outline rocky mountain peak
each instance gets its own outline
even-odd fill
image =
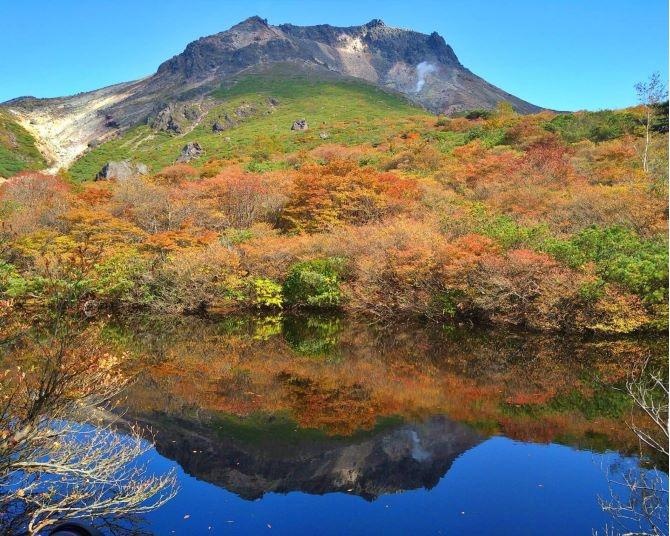
[[[269,27],[267,19],[264,19],[257,15],[250,17],[231,27],[231,30],[251,30],[261,28],[265,28]]]
[[[403,93],[411,100],[437,113],[449,113],[474,108],[493,108],[501,100],[509,101],[519,112],[531,112],[540,109],[489,84],[466,69],[443,37],[436,32],[429,34],[389,26],[377,18],[359,26],[339,27],[326,24],[311,26],[298,26],[290,24],[272,25],[259,16],[253,16],[220,33],[201,38],[189,44],[182,53],[163,63],[147,85],[164,91],[167,86],[175,86],[176,91],[184,87],[201,87],[205,84],[218,84],[248,69],[275,63],[294,63],[297,69],[309,65],[311,69],[362,79],[388,90]]]
[[[383,20],[374,18],[363,26],[369,28],[386,26],[386,25]]]

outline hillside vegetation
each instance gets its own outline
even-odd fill
[[[429,117],[426,112],[410,104],[402,97],[386,93],[369,84],[353,81],[326,81],[309,79],[303,76],[287,76],[276,67],[269,74],[246,77],[230,88],[222,88],[213,94],[214,102],[206,115],[184,126],[185,135],[175,136],[165,132],[156,132],[146,125],[136,126],[119,138],[106,143],[83,156],[71,167],[71,175],[75,181],[91,180],[107,161],[129,159],[146,163],[155,171],[174,162],[186,142],[197,141],[204,149],[205,153],[195,164],[203,163],[212,157],[229,159],[236,156],[249,155],[261,160],[271,153],[282,154],[310,148],[324,142],[320,135],[327,135],[330,142],[350,145],[364,143],[379,143],[395,130],[409,124],[411,116]],[[298,137],[290,129],[294,120],[307,118],[310,129]],[[212,127],[217,121],[227,129],[221,132],[213,132]]]
[[[141,125],[85,154],[70,170],[71,179],[23,172],[2,187],[0,213],[5,223],[1,243],[0,294],[29,311],[43,310],[56,292],[71,291],[79,298],[82,311],[94,315],[102,308],[145,308],[164,312],[299,309],[342,310],[387,320],[399,316],[421,316],[441,321],[492,323],[545,331],[616,333],[663,329],[667,322],[667,106],[656,111],[646,172],[643,168],[643,109],[518,116],[505,102],[495,111],[474,111],[461,118],[434,117],[370,86],[355,82],[309,81],[301,77],[250,76],[216,93],[206,112],[176,136]],[[133,159],[151,166],[148,175],[116,181],[89,182],[107,160]],[[197,141],[205,153],[189,163],[173,163],[188,141]],[[291,131],[292,122],[305,117],[309,131]],[[224,127],[214,132],[215,121]]]
[[[44,168],[46,164],[45,160],[36,146],[35,140],[31,134],[15,121],[7,111],[0,109],[0,177],[8,177],[25,170],[36,170]]]

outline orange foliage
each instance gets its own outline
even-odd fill
[[[380,173],[371,169],[361,168],[349,161],[333,161],[323,166],[308,164],[302,167],[295,177],[292,193],[281,216],[287,228],[298,231],[316,232],[330,229],[346,223],[358,225],[379,220],[388,215],[399,212],[405,204],[410,203],[418,198],[418,190],[415,181],[399,177],[391,173]]]
[[[171,165],[164,168],[155,175],[155,180],[158,182],[167,184],[176,185],[186,180],[198,178],[200,174],[198,170],[189,164],[181,163],[178,163]]]
[[[448,163],[443,174],[444,179],[449,185],[472,188],[480,184],[508,182],[519,167],[521,158],[518,153],[508,150],[487,150],[480,141],[476,140],[468,144],[454,149],[453,158]]]
[[[149,250],[163,253],[166,252],[176,251],[181,249],[197,247],[207,245],[215,241],[217,237],[216,233],[209,231],[201,231],[188,227],[181,229],[161,232],[150,235],[143,244]]]
[[[92,184],[85,185],[82,191],[77,196],[78,199],[90,206],[99,206],[108,204],[112,197],[112,191],[109,183],[90,183]]]
[[[9,213],[3,216],[4,223],[16,233],[20,235],[32,232],[42,227],[50,228],[56,226],[61,215],[68,209],[70,202],[69,186],[58,177],[35,172],[21,172],[0,185],[0,201],[5,206]]]
[[[245,228],[259,221],[276,221],[278,214],[285,202],[285,191],[289,185],[284,174],[272,173],[261,175],[246,172],[237,166],[231,166],[214,177],[184,185],[184,195],[194,200],[207,213],[205,224],[210,227],[222,228],[227,227]]]

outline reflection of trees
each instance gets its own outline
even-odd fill
[[[126,435],[112,429],[112,422],[101,420],[110,401],[126,384],[127,380],[119,371],[119,360],[100,345],[97,330],[83,327],[66,318],[73,312],[66,307],[56,307],[44,329],[32,329],[20,322],[10,303],[3,303],[0,318],[3,339],[9,342],[9,349],[0,359],[0,368],[5,369],[0,379],[0,532],[35,534],[63,519],[88,518],[107,526],[115,520],[153,510],[172,497],[175,491],[175,475],[152,476],[138,460],[152,446],[132,427]],[[95,427],[80,423],[93,422]]]
[[[226,319],[222,322],[193,318],[178,320],[176,324],[156,326],[156,321],[148,318],[144,327],[135,322],[132,328],[116,327],[118,343],[134,350],[142,367],[151,362],[156,364],[143,373],[144,382],[135,385],[129,404],[179,413],[196,407],[243,416],[253,413],[288,413],[303,427],[319,428],[331,434],[349,434],[358,429],[370,429],[380,417],[398,415],[410,418],[444,413],[457,420],[473,424],[481,431],[532,441],[561,441],[599,450],[615,447],[625,452],[635,451],[635,439],[622,421],[630,405],[625,395],[608,386],[624,384],[628,369],[643,355],[663,354],[656,340],[575,340],[517,333],[450,331],[419,325],[365,326],[347,319],[313,319],[288,317],[282,321],[283,332],[269,335],[261,321],[264,337],[254,337],[259,321],[253,318]],[[315,354],[302,349],[328,347],[327,359],[314,359]]]
[[[282,332],[284,340],[299,354],[332,358],[334,349],[336,348],[341,328],[341,321],[338,317],[322,315],[316,316],[304,315],[306,316],[288,316],[284,318],[282,325]]]

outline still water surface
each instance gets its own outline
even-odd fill
[[[663,359],[668,344],[657,340],[577,340],[516,333],[452,329],[421,325],[369,326],[343,317],[249,317],[220,319],[149,319],[109,327],[104,336],[134,356],[139,377],[124,404],[127,418],[152,427],[157,445],[148,458],[155,471],[177,468],[181,490],[175,499],[146,518],[150,532],[161,534],[588,534],[614,524],[597,500],[610,498],[609,478],[630,470],[641,471],[636,442],[626,424],[634,417],[620,388],[632,365],[649,356]],[[667,462],[656,460],[666,472]]]

